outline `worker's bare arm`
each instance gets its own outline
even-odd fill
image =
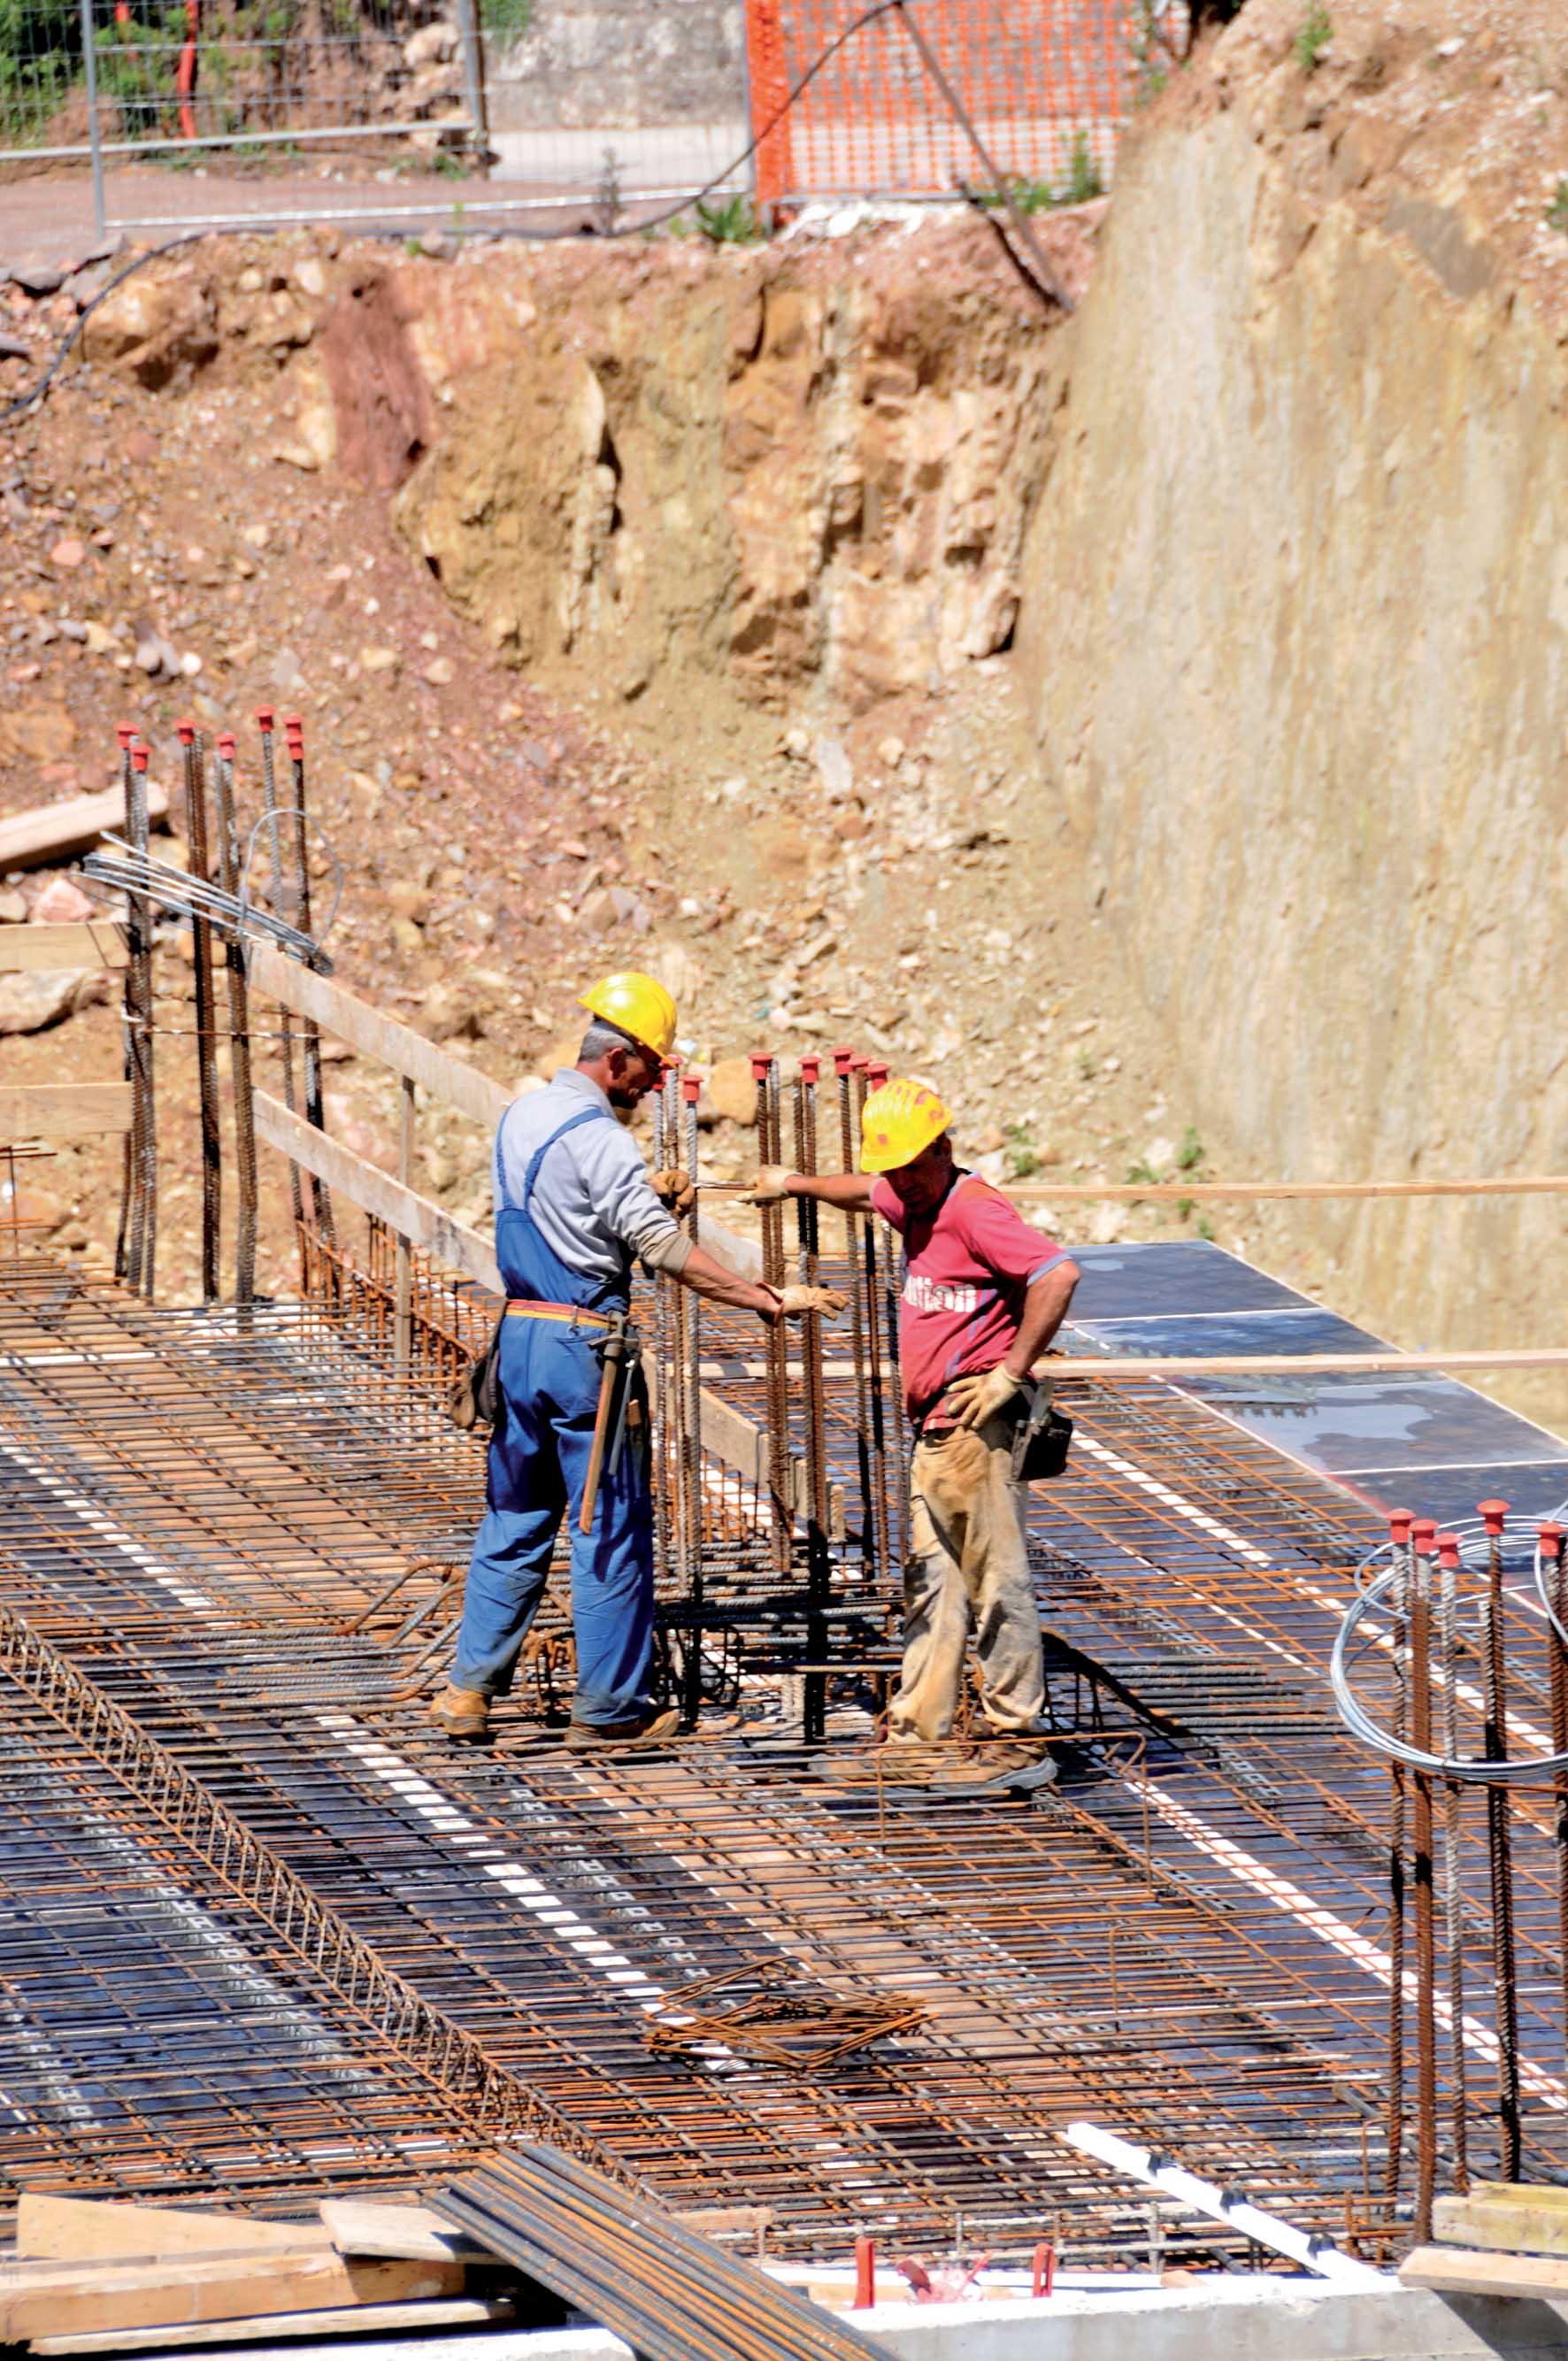
[[[770,1325],[780,1317],[781,1300],[776,1290],[747,1279],[728,1269],[695,1242],[675,1277],[704,1299],[734,1309],[753,1312]]]
[[[873,1182],[871,1175],[846,1173],[808,1176],[790,1171],[781,1167],[765,1167],[757,1174],[750,1191],[751,1202],[759,1204],[777,1202],[786,1198],[809,1198],[844,1210],[870,1210]]]
[[[1010,1375],[1022,1378],[1050,1343],[1064,1321],[1080,1274],[1077,1264],[1064,1259],[1041,1275],[1027,1290],[1016,1339],[1003,1364]]]

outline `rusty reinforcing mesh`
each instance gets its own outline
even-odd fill
[[[863,0],[746,0],[751,129],[757,138],[756,194],[760,205],[811,196],[950,196],[959,181],[984,186],[989,177],[965,128],[922,54],[913,23],[1001,172],[1019,181],[1063,191],[1075,175],[1075,156],[1108,181],[1120,126],[1132,104],[1151,9],[1127,0],[900,0],[870,17]],[[788,95],[830,50],[792,106]]]

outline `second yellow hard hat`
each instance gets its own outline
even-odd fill
[[[913,1079],[902,1078],[890,1081],[868,1095],[862,1111],[861,1170],[878,1174],[902,1168],[915,1159],[950,1126],[950,1111],[929,1086]]]

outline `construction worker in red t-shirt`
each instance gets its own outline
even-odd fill
[[[1012,1475],[1014,1436],[1034,1403],[1033,1365],[1061,1326],[1080,1275],[1069,1254],[1026,1224],[997,1189],[955,1164],[948,1108],[927,1084],[894,1079],[870,1093],[863,1107],[861,1173],[806,1177],[773,1166],[757,1174],[751,1195],[760,1204],[796,1196],[882,1214],[905,1240],[899,1354],[906,1411],[915,1432],[902,1679],[889,1715],[889,1744],[920,1746],[949,1738],[959,1701],[968,1637],[973,1628],[989,1730],[1015,1739],[1036,1734],[1044,1702],[1041,1632],[1027,1560],[1025,1523],[1026,1490]]]

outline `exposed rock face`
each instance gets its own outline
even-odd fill
[[[1036,706],[1046,788],[1066,805],[1141,989],[1172,1032],[1196,1120],[1224,1137],[1234,1170],[1292,1178],[1563,1170],[1568,1137],[1566,996],[1542,924],[1568,876],[1568,352],[1505,280],[1463,206],[1384,192],[1377,219],[1300,170],[1241,104],[1152,132],[1124,159],[1096,281],[1066,338],[1051,464],[1026,561],[1019,653]],[[1561,1257],[1562,1201],[1343,1213],[1337,1232],[1352,1292],[1406,1341],[1555,1342],[1540,1279]]]
[[[194,264],[186,263],[133,276],[89,316],[82,335],[82,354],[89,362],[116,364],[151,390],[184,381],[213,360],[219,348],[217,316],[211,287]]]
[[[925,247],[920,276],[901,268],[896,234],[869,233],[834,247],[696,257],[675,248],[593,258],[591,277],[560,258],[529,272],[451,273],[416,262],[397,271],[396,299],[441,396],[440,429],[399,505],[402,523],[458,607],[482,622],[493,642],[528,664],[601,647],[612,678],[630,697],[669,664],[731,668],[739,685],[769,700],[808,679],[860,707],[1005,647],[1016,615],[1021,544],[1047,422],[1041,392],[1054,324],[1008,274],[985,230],[968,225]],[[1049,228],[1066,267],[1086,273],[1089,222],[1062,218]],[[442,334],[420,324],[428,303],[442,307]]]

